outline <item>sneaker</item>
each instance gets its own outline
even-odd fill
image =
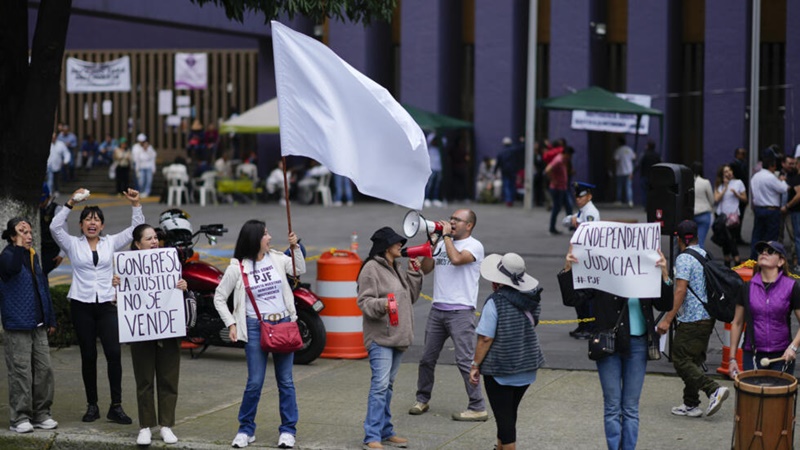
[[[237,433],[237,434],[232,442],[232,448],[242,448],[247,447],[251,443],[255,441],[255,436],[249,436],[244,433]]]
[[[332,203],[332,206],[337,207],[341,207],[343,205],[341,201],[336,201]]]
[[[383,445],[379,442],[369,442],[363,444],[362,447],[363,450],[380,449],[384,449]]]
[[[409,414],[414,415],[419,415],[423,414],[429,410],[429,403],[416,402],[415,403],[409,410]]]
[[[278,448],[293,448],[295,444],[296,440],[295,441],[295,436],[289,433],[284,433],[280,434],[278,442]]]
[[[488,414],[485,410],[483,411],[479,411],[468,410],[458,413],[453,413],[452,419],[456,421],[488,421]]]
[[[554,230],[549,230],[549,234],[552,236],[560,235],[563,233],[557,230],[553,229]]]
[[[92,422],[100,418],[99,407],[95,404],[88,404],[86,412],[82,418],[82,422]]]
[[[424,202],[424,207],[431,207],[431,201],[429,199],[425,199]],[[379,448],[381,447],[376,447]]]
[[[718,387],[712,394],[709,398],[709,403],[706,414],[709,417],[716,413],[720,409],[723,402],[728,398],[729,394],[729,389],[726,387]]]
[[[26,420],[15,425],[10,426],[10,430],[19,433],[29,433],[34,431],[34,428],[29,421]]]
[[[382,441],[382,443],[392,447],[402,448],[406,448],[408,445],[408,439],[399,437],[396,435]]]
[[[149,427],[140,429],[136,442],[137,442],[137,445],[144,446],[150,446],[152,437],[151,431]]]
[[[34,428],[37,428],[47,430],[54,429],[58,427],[58,422],[52,419],[53,418],[49,418],[45,420],[40,422],[35,422],[32,424]]]
[[[354,202],[352,201],[347,201],[346,204],[348,206],[353,206],[354,204]]]
[[[120,404],[113,405],[112,403],[107,414],[107,419],[111,421],[116,423],[125,425],[132,424],[132,420],[124,411]]]
[[[698,407],[689,407],[684,404],[680,405],[680,406],[672,408],[671,411],[673,415],[693,417],[699,417],[703,414],[702,410]]]
[[[163,441],[167,444],[173,444],[178,442],[178,439],[169,427],[162,426],[160,430],[160,434]]]
[[[442,207],[444,206],[442,201],[438,200],[433,200],[432,205],[435,207]]]

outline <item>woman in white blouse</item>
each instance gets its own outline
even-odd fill
[[[105,354],[111,394],[111,404],[106,418],[120,424],[131,424],[132,420],[125,413],[121,406],[122,396],[121,380],[122,374],[115,291],[112,286],[113,274],[113,254],[131,243],[133,229],[144,221],[138,190],[129,189],[123,193],[132,205],[132,218],[130,227],[117,234],[106,236],[101,234],[104,228],[104,218],[102,210],[96,206],[86,206],[80,213],[80,236],[73,236],[68,233],[67,219],[74,205],[85,200],[86,190],[78,189],[52,220],[50,227],[54,239],[69,258],[73,269],[73,277],[68,296],[70,302],[71,318],[81,351],[82,373],[88,407],[82,421],[92,422],[100,418],[97,387],[97,356],[96,341],[99,336]]]
[[[718,170],[716,180],[715,199],[717,216],[722,215],[726,217],[726,224],[731,238],[722,247],[724,258],[726,265],[730,265],[732,260],[735,266],[741,263],[737,245],[733,237],[740,235],[741,224],[739,207],[741,202],[747,202],[748,197],[744,184],[741,180],[735,179],[732,169],[727,165],[723,165]]]
[[[712,212],[714,201],[713,189],[709,180],[702,177],[703,169],[702,163],[695,161],[692,165],[692,170],[694,174],[694,192],[695,196],[694,211],[694,219],[698,228],[698,245],[702,248],[704,248],[705,239],[711,226]]]

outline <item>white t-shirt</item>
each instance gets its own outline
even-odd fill
[[[260,261],[256,261],[252,272],[247,273],[249,285],[258,305],[259,311],[263,314],[270,314],[281,313],[286,310],[282,292],[282,284],[280,275],[276,269],[269,254],[268,254]],[[246,314],[249,316],[255,316],[256,314],[248,295],[246,306]]]
[[[615,175],[619,176],[630,175],[633,171],[633,161],[635,160],[636,156],[632,149],[625,145],[623,145],[616,149],[614,153],[614,159],[616,162],[616,170]]]
[[[719,202],[716,210],[717,214],[724,214],[739,213],[739,208],[740,200],[735,196],[733,192],[744,193],[746,189],[742,181],[737,179],[732,179],[728,185],[728,191],[725,192]],[[725,189],[724,185],[720,185],[716,190],[721,193]]]
[[[461,305],[476,308],[481,263],[484,258],[484,250],[482,244],[476,239],[471,236],[465,239],[452,241],[457,251],[468,250],[476,259],[471,263],[457,266],[452,264],[448,257],[443,240],[437,244],[436,249],[439,253],[434,258],[435,263],[434,278],[434,291],[433,302],[434,306],[438,303],[450,305]],[[446,305],[443,309],[447,309]]]

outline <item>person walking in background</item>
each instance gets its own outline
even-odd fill
[[[562,153],[557,154],[547,166],[544,173],[550,178],[549,190],[553,203],[553,207],[551,213],[549,227],[549,233],[552,235],[558,235],[563,234],[556,229],[556,221],[562,207],[565,207],[567,215],[572,215],[572,209],[567,199],[568,179],[569,176],[568,171],[569,163],[574,152],[573,147],[566,147]]]
[[[747,322],[743,347],[742,364],[743,370],[766,369],[780,371],[793,374],[800,340],[800,330],[793,337],[791,331],[791,317],[792,313],[800,322],[800,287],[795,279],[789,276],[786,251],[780,242],[757,242],[758,263],[755,267],[753,277],[737,300],[734,319],[731,323],[729,361],[730,375],[733,379],[738,373],[738,365],[736,357],[742,332]],[[765,366],[760,365],[760,358],[780,359]]]
[[[57,139],[57,135],[54,133],[52,137],[49,154],[47,162],[47,184],[50,191],[53,195],[57,196],[59,195],[58,188],[58,176],[61,171],[67,169],[71,161],[71,155],[68,149],[64,143]]]
[[[729,166],[723,164],[718,171],[716,181],[716,187],[714,198],[717,205],[716,214],[724,216],[728,234],[722,246],[725,264],[730,266],[731,262],[735,265],[739,265],[741,262],[735,237],[740,235],[741,221],[739,205],[747,202],[747,194],[746,189],[742,181],[735,178],[733,172]]]
[[[524,259],[514,252],[503,255],[493,254],[486,257],[480,267],[481,276],[492,283],[493,293],[486,299],[476,331],[478,339],[470,371],[470,382],[477,386],[483,374],[484,386],[495,417],[497,432],[496,450],[516,450],[516,425],[519,405],[527,389],[536,380],[537,370],[545,364],[535,327],[538,323],[541,310],[540,288],[536,279],[527,274]]]
[[[443,165],[440,147],[441,143],[441,139],[434,133],[427,134],[428,147],[428,151],[430,162],[431,174],[425,188],[425,195],[424,206],[428,207],[432,206],[439,207],[443,206],[441,194],[440,190],[441,186]]]
[[[715,201],[712,187],[710,181],[703,177],[703,168],[702,163],[696,161],[692,163],[692,171],[694,175],[694,220],[698,227],[698,244],[701,248],[705,248],[704,244],[709,230],[711,226],[712,216],[711,212]]]
[[[122,193],[130,187],[130,170],[132,163],[132,155],[128,145],[127,139],[124,137],[119,139],[119,146],[113,151],[113,158],[115,166],[115,173],[116,193]]]
[[[178,439],[172,430],[175,424],[175,411],[177,402],[180,365],[181,338],[172,338],[134,342],[130,343],[131,357],[136,384],[139,426],[140,430],[137,437],[137,445],[151,445],[151,428],[160,425],[160,434],[165,444],[177,443]],[[147,224],[142,224],[133,229],[130,250],[146,250],[159,248],[159,240],[155,229]],[[177,283],[177,288],[183,291],[187,291],[187,282],[181,278]],[[154,389],[157,383],[158,414],[156,412],[156,405],[154,401]],[[115,274],[112,285],[119,286],[119,276]]]
[[[113,279],[113,255],[130,243],[133,229],[144,222],[138,190],[129,189],[123,193],[132,206],[131,225],[120,233],[108,236],[102,235],[105,226],[103,211],[98,206],[87,206],[80,212],[80,237],[68,234],[67,219],[75,204],[85,201],[86,189],[78,189],[56,214],[50,226],[53,237],[73,265],[72,283],[67,296],[70,301],[71,318],[81,351],[81,368],[88,406],[82,422],[92,422],[100,418],[97,387],[97,338],[101,341],[106,359],[111,396],[111,404],[107,415],[108,419],[120,424],[131,424],[132,420],[122,409],[122,372],[115,290],[112,285]]]
[[[596,361],[604,401],[604,428],[608,450],[632,450],[636,448],[639,429],[639,403],[644,382],[648,356],[648,346],[660,340],[655,328],[653,307],[660,311],[669,311],[673,306],[672,282],[667,271],[667,262],[661,250],[656,266],[661,272],[661,295],[657,298],[625,298],[595,289],[574,289],[571,268],[578,260],[573,254],[570,246],[564,268],[558,275],[559,283],[569,286],[565,291],[575,295],[574,303],[589,303],[595,312],[598,330],[610,330],[619,324],[616,336],[614,352]]]
[[[687,249],[705,258],[707,253],[698,244],[698,231],[696,223],[690,220],[685,220],[678,224],[676,232],[680,252],[675,261],[675,283],[673,305],[671,310],[667,312],[657,326],[657,331],[662,335],[667,333],[673,320],[678,320],[671,349],[673,366],[685,385],[683,392],[683,404],[672,408],[671,413],[678,416],[697,417],[702,416],[703,412],[699,407],[700,403],[699,391],[703,391],[709,399],[706,415],[710,416],[718,412],[722,404],[729,394],[729,390],[705,374],[701,366],[705,361],[709,338],[714,329],[715,321],[708,313],[703,304],[708,302],[703,266],[697,258],[686,252]]]
[[[80,152],[78,152],[78,145],[77,136],[71,132],[68,124],[62,124],[59,129],[57,139],[66,145],[70,154],[70,158],[67,162],[67,170],[62,171],[62,181],[66,182],[74,180],[74,169],[77,164],[79,168],[82,162],[82,161],[76,159],[80,156]]]
[[[469,400],[468,410],[452,414],[452,419],[459,421],[487,421],[488,417],[480,387],[469,382],[470,366],[475,350],[475,316],[480,268],[484,255],[483,245],[471,235],[477,220],[474,212],[465,208],[455,211],[448,221],[441,220],[442,234],[436,245],[433,258],[424,258],[422,265],[423,273],[427,274],[435,270],[433,300],[426,325],[423,355],[420,359],[417,384],[416,401],[408,413],[414,415],[421,415],[428,411],[433,388],[436,363],[447,338],[451,338],[455,349],[455,363],[462,377]]]
[[[241,228],[232,258],[214,295],[214,305],[229,332],[229,339],[233,342],[244,342],[247,365],[247,381],[238,415],[239,427],[231,446],[235,448],[243,448],[255,441],[256,424],[255,420],[265,377],[268,353],[261,348],[261,320],[275,324],[298,320],[291,286],[287,279],[287,273],[293,273],[293,263],[298,275],[306,272],[305,260],[298,244],[299,238],[292,231],[288,236],[290,246],[294,248],[294,259],[271,248],[271,237],[264,222],[257,220],[248,220]],[[274,371],[279,394],[280,419],[278,448],[293,448],[296,442],[298,411],[292,369],[294,353],[273,353]],[[227,300],[233,293],[233,311],[229,310]],[[257,303],[261,318],[257,314],[253,302]]]
[[[509,137],[504,137],[502,141],[503,148],[498,155],[496,168],[501,171],[503,200],[507,207],[512,207],[516,196],[516,183],[517,175],[522,166],[521,156],[524,159],[524,153],[520,151],[520,147],[513,145],[513,140]]]
[[[382,227],[371,236],[372,247],[367,258],[362,265],[357,279],[358,305],[363,314],[364,345],[368,352],[372,376],[367,403],[367,411],[364,423],[364,449],[382,449],[384,444],[405,447],[409,440],[396,435],[391,419],[391,404],[394,381],[400,366],[403,354],[413,343],[413,306],[420,294],[423,276],[420,270],[420,261],[416,258],[409,260],[408,268],[404,269],[400,261],[402,246],[408,241],[389,227]]]
[[[643,202],[646,207],[647,204],[647,195],[649,187],[652,166],[661,163],[661,157],[655,148],[655,141],[651,139],[646,144],[644,153],[639,161],[640,179],[640,185],[643,197]]]
[[[351,182],[347,177],[334,173],[333,177],[335,192],[333,206],[341,206],[344,200],[348,206],[353,206],[353,196]]]
[[[144,198],[148,197],[151,193],[153,177],[156,167],[156,160],[157,154],[155,150],[150,144],[146,136],[140,134],[139,137],[144,139],[140,141],[141,150],[132,154],[134,164],[138,179],[138,184]]]
[[[624,199],[629,207],[633,207],[633,195],[632,182],[634,163],[636,156],[635,152],[626,144],[626,140],[623,135],[619,135],[617,139],[619,147],[614,152],[613,156],[615,163],[616,189],[616,200],[615,204],[623,204],[623,189],[624,191]]]
[[[776,177],[774,173],[778,162],[770,150],[762,159],[762,169],[753,175],[750,182],[752,192],[754,216],[754,222],[751,240],[751,250],[750,259],[756,260],[757,256],[755,249],[755,243],[762,241],[778,240],[781,214],[785,209],[781,203],[781,196],[790,188],[783,178]]]
[[[8,221],[6,228],[2,233],[2,237],[8,244],[0,254],[0,307],[4,333],[3,337],[7,370],[10,430],[19,433],[28,433],[37,428],[49,430],[57,428],[58,424],[50,415],[54,396],[54,378],[50,357],[47,335],[55,332],[56,320],[47,280],[32,245],[33,240],[30,222],[17,216]]]

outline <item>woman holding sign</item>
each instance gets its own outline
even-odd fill
[[[645,377],[649,345],[657,345],[659,337],[655,330],[653,307],[661,311],[672,310],[673,300],[672,283],[668,275],[666,259],[659,249],[659,258],[655,266],[660,268],[662,281],[660,298],[624,298],[594,289],[574,290],[571,269],[573,264],[578,262],[570,246],[564,269],[558,276],[563,296],[572,296],[571,302],[592,302],[598,330],[609,331],[616,327],[615,351],[596,361],[604,402],[604,427],[608,450],[635,450],[638,437],[639,419],[639,401]]]
[[[54,217],[50,226],[53,238],[70,259],[73,270],[73,277],[68,296],[70,300],[71,319],[77,336],[81,352],[82,374],[88,406],[82,420],[86,422],[92,422],[100,418],[97,387],[97,354],[96,341],[99,336],[105,354],[111,394],[111,405],[106,416],[108,420],[121,424],[132,424],[132,419],[122,410],[122,373],[115,289],[112,285],[113,277],[113,254],[130,243],[133,229],[144,222],[138,190],[129,189],[123,193],[132,206],[131,226],[119,233],[108,236],[102,235],[104,228],[104,218],[102,210],[96,206],[86,206],[80,213],[80,236],[70,236],[67,226],[67,219],[75,204],[85,201],[90,194],[86,189],[78,189]]]
[[[382,441],[388,445],[406,447],[407,439],[396,436],[391,421],[390,403],[392,398],[394,379],[399,369],[403,353],[413,342],[413,306],[420,294],[423,276],[420,270],[421,261],[416,258],[410,258],[406,269],[400,261],[401,249],[407,240],[389,227],[382,227],[370,237],[373,244],[368,257],[362,265],[357,279],[358,305],[363,314],[364,345],[368,351],[372,374],[364,425],[365,435],[363,449],[383,448]]]
[[[179,441],[171,429],[175,423],[175,411],[177,402],[180,364],[181,337],[132,342],[130,345],[132,362],[137,389],[138,420],[141,428],[137,438],[137,445],[151,445],[151,428],[160,425],[160,434],[165,444],[173,444]],[[130,250],[146,250],[159,248],[159,241],[155,229],[146,223],[134,228]],[[182,291],[187,291],[187,282],[181,278],[175,286]],[[156,413],[156,406],[154,400],[154,380],[157,381],[158,417]],[[121,281],[116,274],[112,283],[116,288]]]
[[[215,293],[214,304],[222,320],[229,329],[230,341],[244,341],[248,376],[238,417],[240,425],[232,444],[234,448],[242,448],[255,441],[255,419],[265,376],[268,353],[262,350],[260,343],[260,320],[275,324],[297,320],[292,287],[287,280],[287,272],[292,273],[294,264],[297,274],[305,273],[305,261],[298,245],[299,240],[293,232],[289,233],[289,243],[294,249],[294,259],[270,248],[271,237],[264,222],[257,220],[249,220],[243,226],[239,234],[232,259]],[[298,413],[292,373],[294,353],[273,353],[274,369],[279,391],[279,407],[281,420],[278,448],[294,448]],[[232,313],[228,308],[227,300],[232,292],[234,296]],[[257,304],[261,317],[257,315],[253,302]]]

